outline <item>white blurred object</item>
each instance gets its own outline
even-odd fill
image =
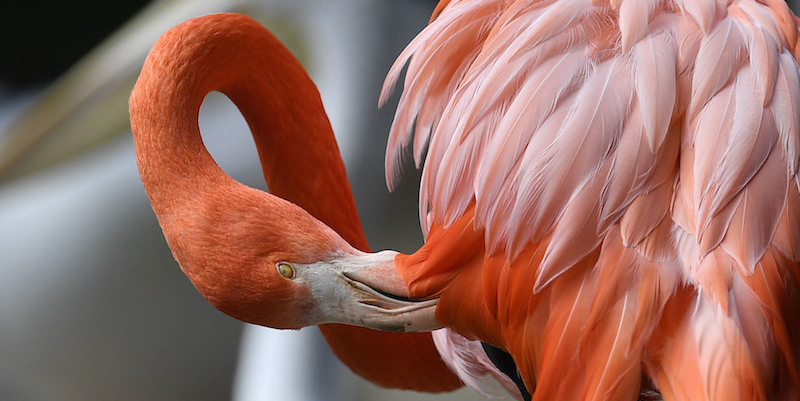
[[[242,341],[236,379],[234,383],[232,401],[262,401],[275,400],[298,401],[324,401],[333,399],[348,400],[356,400],[357,388],[361,383],[359,379],[340,365],[327,347],[324,338],[316,328],[308,327],[298,331],[278,330],[255,326],[246,325]]]

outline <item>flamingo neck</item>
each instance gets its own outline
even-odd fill
[[[139,80],[148,84],[132,95],[131,106],[141,110],[131,124],[135,131],[152,135],[136,135],[137,154],[147,154],[138,158],[145,186],[152,198],[165,191],[164,204],[189,202],[202,190],[218,191],[220,187],[240,189],[239,185],[222,171],[204,147],[197,122],[200,106],[205,96],[214,90],[224,93],[237,105],[251,128],[270,193],[293,202],[330,226],[355,247],[366,250],[367,242],[361,228],[344,165],[316,87],[295,57],[268,30],[252,28],[234,17],[201,22],[189,21],[190,25],[163,41],[152,51],[167,54],[163,61],[143,70]],[[197,180],[199,171],[203,171],[203,180]]]
[[[226,94],[239,108],[251,128],[270,192],[293,202],[335,230],[353,246],[366,251],[368,247],[357,214],[342,160],[316,88],[300,64],[273,35],[246,16],[223,14],[193,20],[164,35],[150,54],[157,53],[162,62],[145,64],[130,101],[132,126],[141,178],[163,228],[169,218],[175,218],[191,204],[201,210],[248,206],[250,199],[275,203],[274,197],[238,183],[222,171],[204,147],[197,122],[200,105],[208,92],[216,90]],[[319,326],[336,355],[356,373],[379,385],[425,391],[449,391],[462,384],[440,359],[429,334],[404,334],[380,332],[349,326],[331,324]],[[224,192],[226,203],[217,201]]]

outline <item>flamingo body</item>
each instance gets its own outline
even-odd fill
[[[800,193],[798,189],[800,106],[797,23],[780,0],[448,0],[438,5],[430,25],[411,43],[390,72],[384,97],[409,59],[406,80],[387,149],[387,177],[391,187],[399,174],[395,161],[409,144],[419,166],[424,163],[419,214],[427,243],[413,254],[366,253],[345,175],[316,91],[298,63],[273,37],[249,19],[227,15],[193,20],[166,34],[153,49],[131,98],[131,118],[142,179],[174,255],[196,287],[220,310],[246,321],[288,329],[319,323],[337,354],[358,373],[382,385],[441,392],[460,384],[434,351],[430,334],[384,334],[340,324],[404,331],[446,327],[461,336],[439,339],[474,349],[477,340],[509,353],[534,400],[634,400],[651,383],[668,400],[794,400],[800,392],[800,318],[794,309],[800,299]],[[271,191],[295,203],[238,184],[222,172],[203,148],[196,122],[200,102],[209,90],[222,90],[239,106],[253,131]]]
[[[486,342],[510,352],[534,400],[634,400],[649,377],[667,400],[792,400],[799,394],[800,316],[795,312],[800,296],[800,198],[797,175],[800,151],[800,82],[796,20],[783,1],[647,0],[453,0],[440,2],[429,26],[412,41],[390,71],[382,98],[387,96],[405,63],[409,64],[387,151],[387,179],[391,188],[399,174],[397,161],[409,146],[419,167],[424,163],[420,195],[420,220],[428,239],[414,255],[399,255],[395,261],[414,297],[438,297],[437,320],[467,338]]]

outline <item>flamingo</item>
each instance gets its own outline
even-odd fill
[[[427,240],[413,255],[357,252],[323,224],[279,199],[238,186],[223,174],[204,151],[193,123],[199,100],[210,89],[185,78],[173,83],[156,69],[193,71],[181,63],[146,66],[131,99],[131,115],[142,179],[171,248],[186,274],[213,305],[242,320],[280,327],[333,322],[408,331],[446,327],[472,344],[478,340],[510,356],[523,386],[535,399],[598,400],[634,399],[650,384],[668,400],[798,399],[800,319],[792,309],[800,296],[799,258],[798,126],[800,122],[797,21],[782,1],[648,0],[444,0],[437,6],[430,23],[400,56],[385,82],[384,100],[407,63],[406,79],[387,147],[387,180],[391,188],[399,175],[399,160],[410,145],[418,167],[424,164],[420,195],[420,220]],[[306,160],[330,161],[273,146],[258,146],[268,177],[271,166],[292,170],[307,168]],[[274,97],[287,95],[274,89],[258,100],[277,117],[277,128],[306,104],[276,104]],[[256,132],[260,130],[247,100],[228,92]],[[308,277],[338,277],[325,297]],[[300,291],[303,313],[282,302]],[[306,208],[326,198],[316,195],[298,195]],[[208,70],[209,79],[227,80],[227,72]],[[251,243],[262,258],[242,259]],[[366,304],[347,300],[367,293]],[[166,46],[156,44],[154,52],[168,54]],[[271,213],[281,225],[263,221]],[[259,262],[264,269],[242,268]]]

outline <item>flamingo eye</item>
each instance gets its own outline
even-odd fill
[[[295,271],[292,265],[287,262],[278,262],[276,265],[277,270],[279,274],[283,277],[288,279],[292,279],[294,277]]]

